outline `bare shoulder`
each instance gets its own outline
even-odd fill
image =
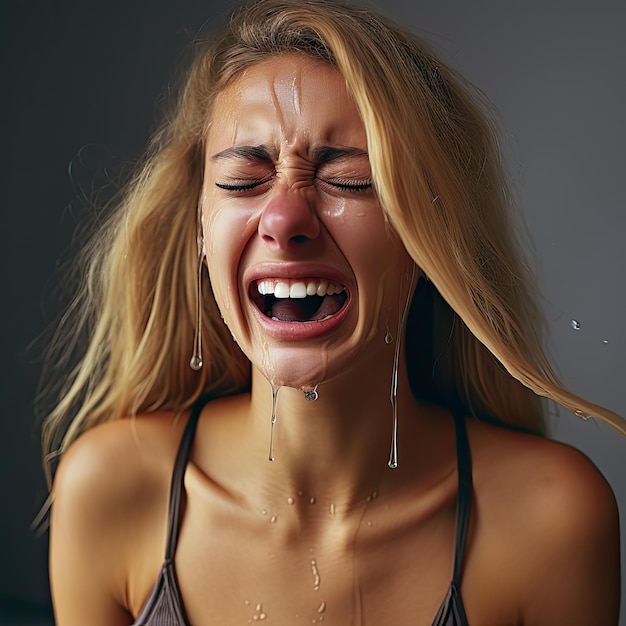
[[[581,452],[567,445],[478,423],[471,423],[470,430],[477,506],[484,525],[509,564],[515,563],[513,579],[524,624],[616,624],[619,607],[619,528],[617,504],[610,486],[594,464]]]
[[[53,484],[53,499],[50,527],[50,568],[52,592],[58,624],[131,624],[127,609],[133,590],[129,583],[129,571],[138,572],[137,565],[158,571],[166,522],[170,478],[174,460],[186,418],[172,413],[157,413],[100,425],[84,433],[71,446],[60,462]],[[154,553],[154,562],[141,556]]]
[[[56,500],[62,494],[86,491],[83,496],[87,496],[96,487],[101,497],[131,495],[133,490],[139,486],[145,487],[146,481],[159,476],[161,472],[171,467],[185,423],[185,415],[179,415],[169,412],[159,412],[105,423],[88,430],[76,440],[62,458],[54,480],[53,491]]]

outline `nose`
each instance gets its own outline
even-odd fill
[[[288,250],[318,237],[320,230],[320,223],[315,210],[303,190],[293,190],[281,189],[271,198],[262,213],[258,227],[259,234],[268,247],[275,252]]]

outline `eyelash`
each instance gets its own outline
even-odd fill
[[[347,191],[355,193],[364,192],[372,188],[372,182],[369,180],[363,181],[341,180],[332,181],[317,179],[325,184],[341,191]],[[245,193],[265,184],[268,180],[263,180],[229,184],[216,182],[215,185],[222,190],[235,193]]]

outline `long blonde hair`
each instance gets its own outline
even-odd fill
[[[204,366],[198,373],[188,368],[194,336],[197,276],[197,217],[202,178],[204,142],[215,96],[248,66],[267,57],[287,53],[311,55],[335,66],[347,81],[365,125],[375,186],[384,212],[418,266],[427,274],[434,296],[414,302],[413,327],[428,323],[419,340],[421,354],[409,354],[421,363],[413,389],[449,406],[456,405],[475,415],[534,432],[544,429],[539,396],[546,396],[583,416],[594,415],[626,432],[622,418],[567,391],[558,382],[542,350],[541,326],[532,285],[510,222],[509,203],[496,141],[479,95],[419,41],[376,13],[328,0],[260,0],[237,11],[220,37],[197,53],[174,114],[156,136],[116,210],[94,236],[80,261],[87,268],[77,297],[60,326],[54,346],[57,361],[81,349],[75,338],[87,333],[88,345],[65,381],[58,402],[44,423],[43,445],[46,458],[62,453],[81,433],[99,423],[143,412],[186,409],[203,391],[224,394],[245,390],[250,384],[250,366],[222,322],[205,272],[202,279]]]

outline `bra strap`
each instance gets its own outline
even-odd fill
[[[181,498],[184,485],[184,478],[189,456],[193,443],[198,420],[203,408],[214,396],[208,393],[199,397],[193,404],[189,418],[184,430],[174,464],[170,488],[167,539],[165,558],[166,562],[173,560],[175,554],[179,536],[181,512]]]
[[[459,411],[454,411],[456,430],[456,441],[458,472],[458,487],[456,521],[456,536],[454,566],[452,584],[459,591],[460,586],[471,514],[472,494],[473,489],[471,456],[465,419]]]

